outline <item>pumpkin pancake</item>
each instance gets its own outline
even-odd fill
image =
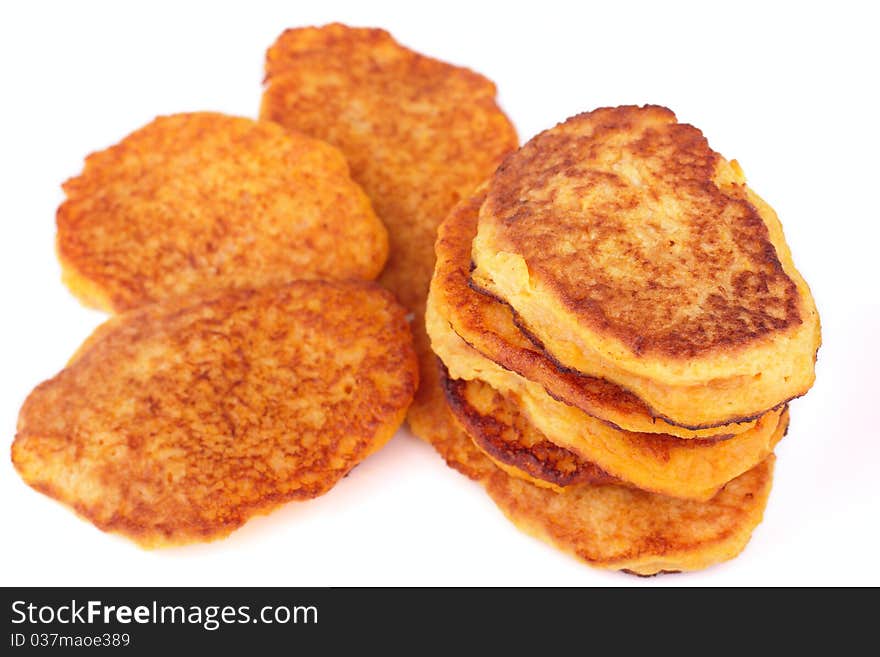
[[[741,552],[763,516],[772,482],[773,456],[730,482],[709,501],[682,500],[622,486],[585,484],[570,487],[563,493],[532,484],[497,467],[474,443],[455,421],[437,379],[426,379],[422,389],[432,392],[427,413],[418,417],[431,419],[420,425],[419,435],[432,444],[450,466],[483,485],[501,510],[517,527],[595,567],[625,571],[641,575],[701,569],[732,558]]]
[[[745,547],[763,517],[772,483],[774,458],[771,454],[766,460],[727,484],[715,497],[705,502],[672,498],[624,487],[583,485],[561,494],[534,486],[516,477],[494,475],[487,485],[488,493],[509,519],[520,529],[596,567],[618,570],[645,576],[662,573],[699,570],[736,557]]]
[[[88,156],[83,173],[63,184],[67,197],[57,212],[57,250],[66,284],[84,303],[106,310],[121,311],[170,297],[220,288],[257,286],[303,278],[374,279],[387,259],[387,233],[362,189],[350,178],[347,164],[339,150],[305,135],[290,134],[275,124],[213,113],[193,113],[160,117],[108,149]]]
[[[384,444],[401,424],[418,382],[417,365],[404,309],[376,283],[303,281],[281,285],[175,298],[117,315],[98,328],[57,376],[37,386],[21,408],[11,460],[27,484],[69,506],[103,530],[119,533],[148,548],[222,538],[255,515],[267,513],[286,501],[313,498],[328,491],[359,462]]]
[[[795,268],[778,219],[772,209],[747,187],[741,168],[710,149],[700,130],[680,122],[665,108],[648,106],[601,109],[574,117],[538,135],[508,159],[490,181],[472,248],[474,284],[509,303],[523,326],[561,366],[610,380],[633,393],[669,422],[693,428],[752,419],[807,391],[813,383],[815,358],[820,342],[819,318],[808,287]]]
[[[260,115],[287,128],[325,140],[342,150],[351,167],[352,177],[364,188],[389,231],[390,249],[388,263],[380,279],[414,315],[413,333],[425,377],[434,376],[434,360],[423,326],[424,305],[434,265],[434,244],[437,226],[461,198],[467,197],[478,184],[490,176],[504,156],[518,146],[515,129],[496,101],[496,86],[488,79],[472,71],[427,57],[400,45],[384,30],[332,24],[321,27],[290,29],[281,34],[267,52],[265,86]],[[430,416],[428,392],[418,392],[409,419],[421,412]]]

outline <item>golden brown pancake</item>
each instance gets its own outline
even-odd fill
[[[640,575],[699,570],[736,557],[745,547],[762,518],[772,484],[772,476],[775,457],[771,455],[763,462],[729,483],[709,502],[671,498],[619,486],[579,486],[561,495],[532,485],[516,477],[494,475],[487,485],[487,491],[508,518],[523,531],[549,543],[596,567],[621,570]]]
[[[443,375],[442,380],[448,403],[456,419],[477,446],[500,468],[509,474],[521,477],[534,484],[560,491],[569,486],[586,483],[599,484],[622,483],[590,462],[548,440],[530,424],[513,399],[509,399],[482,381],[455,380]]]
[[[347,164],[340,151],[314,138],[288,132],[273,123],[211,113],[194,113],[160,117],[112,147],[89,156],[82,174],[64,183],[67,198],[57,212],[57,248],[66,284],[83,302],[107,310],[120,311],[169,297],[227,287],[246,287],[306,278],[376,278],[387,259],[387,233],[362,189],[350,178]]]
[[[662,419],[640,399],[630,392],[613,383],[594,376],[588,376],[562,368],[520,331],[510,308],[493,297],[478,292],[469,285],[472,241],[477,231],[478,212],[485,199],[485,185],[468,199],[458,204],[438,229],[438,238],[435,246],[437,258],[435,271],[430,288],[431,301],[459,336],[481,354],[505,368],[492,370],[500,377],[511,378],[517,373],[532,388],[535,395],[541,394],[541,386],[550,395],[623,430],[673,435],[684,438],[707,438],[737,434],[754,428],[755,421],[695,430],[674,425]],[[511,381],[501,384],[488,380],[497,387],[512,388],[515,382]]]
[[[606,378],[629,390],[669,421],[687,426],[715,425],[753,418],[808,390],[813,381],[815,357],[820,341],[818,314],[807,286],[795,268],[775,212],[747,187],[740,167],[710,149],[700,130],[677,122],[674,114],[663,107],[612,107],[577,116],[537,136],[504,162],[490,183],[472,249],[474,283],[510,304],[528,330],[559,363],[582,373]]]
[[[424,305],[433,268],[436,227],[455,205],[493,172],[504,156],[518,145],[515,129],[496,103],[496,87],[490,80],[470,70],[427,57],[398,44],[387,31],[334,25],[286,30],[266,53],[266,84],[260,115],[289,128],[324,140],[339,148],[349,161],[353,178],[363,186],[389,230],[390,256],[380,279],[415,316],[413,331],[423,371],[433,376],[433,358],[423,326]],[[417,413],[430,396],[418,393],[411,414]]]
[[[500,509],[520,528],[595,567],[627,571],[642,575],[701,569],[732,558],[741,552],[763,515],[772,482],[773,456],[728,484],[709,502],[676,499],[621,486],[585,484],[568,488],[564,494],[534,485],[501,470],[472,442],[454,420],[437,379],[425,379],[422,389],[431,393],[427,412],[418,416],[417,421],[423,421],[417,433],[433,445],[450,466],[483,485]]]
[[[313,498],[326,492],[363,459],[383,445],[401,424],[418,383],[417,363],[403,307],[375,283],[303,281],[278,286],[236,290],[169,300],[120,314],[99,327],[57,376],[39,385],[22,405],[11,460],[27,484],[67,505],[105,531],[119,533],[147,547],[211,540],[227,535],[255,515],[267,513],[286,501]]]
[[[546,394],[540,386],[529,385],[521,376],[507,372],[466,344],[452,329],[435,307],[435,297],[430,295],[426,315],[427,329],[435,351],[448,370],[451,378],[488,382],[504,395],[512,395],[518,400],[523,414],[548,440],[590,462],[612,475],[645,490],[677,497],[708,500],[727,482],[763,461],[773,450],[781,435],[777,430],[783,409],[768,412],[761,417],[752,429],[727,439],[682,439],[666,435],[622,431]]]

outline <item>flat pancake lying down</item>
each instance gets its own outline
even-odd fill
[[[433,376],[433,357],[423,326],[424,305],[434,264],[434,244],[437,226],[455,205],[493,172],[504,156],[519,145],[514,128],[496,102],[496,87],[490,80],[470,70],[430,58],[402,46],[386,31],[334,24],[318,27],[285,30],[267,52],[265,89],[260,116],[338,146],[351,165],[352,177],[364,188],[389,231],[390,251],[388,263],[380,279],[414,315],[413,332],[422,367]],[[418,393],[410,414],[418,413],[427,397]]]
[[[754,427],[756,420],[695,430],[679,426],[663,420],[638,397],[617,385],[598,377],[583,375],[561,367],[521,332],[509,307],[492,297],[478,292],[469,285],[471,258],[471,244],[476,233],[479,209],[486,197],[485,186],[455,208],[439,227],[436,245],[437,262],[430,289],[431,301],[459,336],[485,357],[502,366],[492,371],[507,382],[489,381],[494,387],[508,389],[514,386],[517,378],[537,395],[542,393],[542,387],[552,396],[623,430],[673,435],[684,438],[707,438],[741,433]]]
[[[619,486],[581,486],[561,495],[532,485],[516,477],[494,475],[487,485],[487,491],[509,519],[524,532],[546,541],[594,566],[626,571],[640,575],[699,570],[736,557],[745,547],[762,518],[772,484],[774,456],[770,456],[762,463],[729,483],[710,502],[697,502],[665,497]]]
[[[775,212],[747,187],[740,167],[711,150],[701,132],[692,126],[677,123],[674,113],[662,107],[602,108],[573,118],[537,136],[508,159],[491,180],[473,244],[473,283],[509,303],[525,327],[560,364],[582,373],[604,377],[628,389],[670,422],[697,427],[754,418],[807,391],[813,383],[815,359],[820,340],[818,315],[808,287],[795,268]]]
[[[782,434],[778,430],[783,409],[766,412],[751,429],[727,439],[683,439],[666,435],[623,431],[551,397],[539,386],[528,386],[523,378],[504,370],[478,353],[460,338],[435,308],[434,294],[429,297],[426,321],[433,348],[453,379],[477,380],[488,383],[502,394],[517,398],[521,411],[546,439],[594,464],[609,474],[642,489],[671,496],[708,501],[726,483],[761,462],[771,453]]]
[[[560,492],[567,487],[585,483],[623,483],[573,452],[551,442],[531,425],[515,403],[484,382],[451,379],[443,373],[442,379],[445,393],[453,415],[477,446],[500,468],[512,476],[518,476],[536,485],[548,487]]]
[[[212,113],[193,113],[161,117],[123,139],[119,144],[87,157],[83,173],[63,184],[67,197],[57,212],[57,250],[66,284],[82,302],[105,310],[120,311],[173,296],[228,287],[247,287],[307,278],[373,279],[380,273],[388,254],[387,232],[362,189],[351,178],[343,155],[330,145],[303,135],[290,134],[275,124]]]
[[[454,420],[437,379],[426,379],[422,388],[432,394],[418,434],[431,443],[450,466],[483,485],[500,509],[520,528],[595,567],[627,571],[642,575],[701,569],[732,558],[742,551],[763,515],[772,482],[773,456],[731,482],[709,502],[676,499],[615,485],[584,485],[572,487],[561,493],[531,484],[496,467],[486,455],[478,449]]]
[[[148,548],[224,537],[253,516],[266,513],[288,500],[313,498],[327,492],[360,461],[382,446],[401,425],[418,383],[417,364],[403,307],[375,283],[303,281],[283,285],[180,298],[119,314],[98,328],[57,376],[37,386],[21,408],[11,460],[27,484],[69,506],[103,530],[119,533]]]

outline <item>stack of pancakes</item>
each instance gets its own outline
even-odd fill
[[[441,376],[451,414],[477,447],[511,478],[557,492],[540,513],[578,503],[581,508],[565,517],[613,519],[618,537],[632,534],[627,518],[684,523],[681,532],[730,506],[719,502],[736,487],[756,486],[735,499],[757,506],[735,528],[740,540],[707,557],[699,540],[662,564],[648,554],[624,565],[642,574],[701,566],[736,555],[760,520],[767,495],[774,448],[788,428],[788,401],[805,393],[812,384],[820,336],[818,315],[808,287],[795,268],[774,211],[747,187],[740,167],[711,150],[699,129],[678,123],[672,111],[657,107],[618,107],[581,114],[537,136],[510,157],[470,199],[460,204],[440,227],[426,321],[433,348],[442,362]],[[688,514],[669,513],[676,500],[688,501]],[[568,534],[598,534],[596,528],[567,527]],[[642,492],[593,494],[601,488]],[[653,511],[631,512],[635,500]]]

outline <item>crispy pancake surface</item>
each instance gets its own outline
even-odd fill
[[[57,212],[57,248],[66,284],[83,302],[107,310],[120,311],[165,298],[226,287],[247,287],[307,278],[375,278],[383,268],[388,252],[388,234],[362,189],[350,178],[347,162],[338,150],[314,138],[288,132],[272,123],[213,113],[192,113],[160,117],[108,149],[88,156],[82,174],[63,184],[67,197]]]
[[[75,509],[102,530],[120,533],[146,547],[180,544],[223,537],[255,515],[266,513],[288,500],[313,498],[328,491],[354,466],[385,443],[402,422],[418,383],[417,363],[404,309],[376,283],[302,281],[283,285],[177,298],[117,315],[97,329],[58,375],[36,387],[22,407],[12,451],[13,463],[27,484]]]
[[[595,567],[628,571],[643,575],[701,569],[732,558],[742,551],[762,517],[772,483],[773,456],[728,484],[709,502],[677,499],[620,486],[585,484],[568,488],[562,493],[531,484],[496,467],[456,423],[437,379],[425,379],[422,389],[431,392],[430,402],[424,406],[430,412],[417,416],[418,434],[433,445],[450,466],[483,485],[503,513],[522,530],[567,552]]]
[[[286,30],[267,51],[265,88],[260,115],[287,128],[323,139],[342,150],[350,164],[353,178],[363,186],[389,231],[390,247],[389,261],[380,279],[414,315],[414,335],[425,377],[435,376],[434,361],[423,326],[424,305],[434,264],[434,244],[437,226],[455,205],[493,172],[504,156],[518,146],[516,131],[496,102],[496,87],[490,80],[470,70],[427,57],[398,44],[387,31],[334,24],[318,27]],[[410,414],[432,412],[427,407],[429,392],[419,392]]]
[[[449,405],[456,419],[477,446],[500,468],[509,474],[519,476],[532,483],[560,491],[569,486],[586,483],[621,483],[590,462],[548,440],[530,424],[517,405],[487,384],[479,381],[453,380],[444,375],[443,384]]]
[[[524,532],[548,542],[596,567],[624,570],[641,575],[698,570],[734,558],[744,549],[757,525],[761,522],[771,487],[774,458],[771,454],[766,460],[727,484],[715,497],[705,502],[672,498],[619,486],[578,486],[561,495],[532,485],[516,477],[493,475],[486,490],[508,518]]]
[[[426,321],[433,348],[447,369],[451,378],[490,382],[502,395],[514,397],[524,415],[548,440],[592,463],[611,475],[646,490],[677,497],[706,500],[712,497],[724,484],[764,460],[782,437],[784,409],[765,413],[751,430],[726,439],[682,439],[667,435],[622,431],[550,396],[539,386],[530,384],[518,375],[507,372],[466,344],[435,309],[433,294],[429,299]]]
[[[540,394],[539,384],[553,397],[576,407],[623,430],[667,434],[685,438],[704,438],[742,433],[754,427],[755,421],[694,430],[675,425],[663,420],[638,397],[617,385],[598,377],[583,375],[561,367],[519,330],[510,307],[472,288],[469,284],[472,242],[477,230],[478,214],[486,196],[485,185],[473,195],[458,205],[440,226],[435,247],[437,259],[430,290],[431,301],[457,334],[481,354],[505,368],[491,370],[496,376],[512,379],[506,383],[494,386],[508,389],[516,385],[513,372],[528,380],[521,382],[533,388],[533,394]]]
[[[818,316],[808,288],[794,266],[774,211],[746,187],[741,170],[710,149],[701,132],[692,126],[677,123],[671,110],[651,106],[609,108],[579,115],[541,134],[505,161],[490,183],[472,250],[474,283],[509,303],[529,330],[560,363],[583,373],[603,376],[629,389],[669,420],[688,426],[750,419],[806,391],[813,383],[815,356],[820,340]]]

